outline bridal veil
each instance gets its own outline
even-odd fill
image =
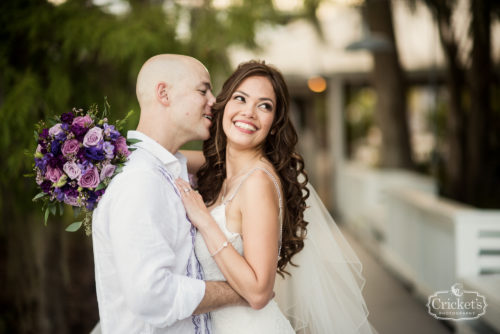
[[[275,286],[276,300],[282,310],[289,319],[298,334],[367,334],[376,333],[368,321],[368,311],[362,293],[365,281],[361,274],[362,265],[355,253],[344,237],[312,186],[309,184],[310,195],[307,201],[308,208],[304,211],[304,218],[308,223],[304,249],[293,257],[293,262],[299,266],[289,266],[285,269],[290,272],[291,276],[286,275],[284,279],[277,275]]]

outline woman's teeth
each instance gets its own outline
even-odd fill
[[[209,115],[203,115],[203,117],[208,119],[208,120],[212,121],[213,117]]]
[[[251,131],[256,131],[257,129],[253,126],[247,123],[239,122],[234,122],[235,126],[239,127],[239,128]]]

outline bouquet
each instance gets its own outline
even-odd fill
[[[36,126],[35,137],[38,145],[34,154],[34,171],[35,180],[41,192],[34,197],[32,201],[43,201],[42,209],[45,213],[45,226],[50,213],[56,216],[57,210],[62,215],[65,203],[72,207],[76,217],[83,215],[83,220],[73,223],[66,228],[67,231],[76,231],[83,225],[88,236],[91,232],[92,211],[97,205],[111,179],[120,172],[129,155],[133,148],[128,148],[126,139],[119,131],[132,112],[127,115],[125,119],[117,121],[114,125],[110,125],[106,116],[109,105],[106,101],[104,110],[100,118],[97,106],[93,104],[86,113],[81,109],[74,109],[50,120],[49,124],[43,121],[39,122]],[[133,140],[129,144],[137,142]]]

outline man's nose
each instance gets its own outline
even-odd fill
[[[212,107],[216,100],[216,99],[211,90],[209,90],[208,93],[208,104],[211,108]]]

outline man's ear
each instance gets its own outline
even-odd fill
[[[156,87],[155,91],[157,100],[163,105],[165,106],[169,106],[170,105],[169,88],[170,88],[165,82],[161,82],[156,85]]]

